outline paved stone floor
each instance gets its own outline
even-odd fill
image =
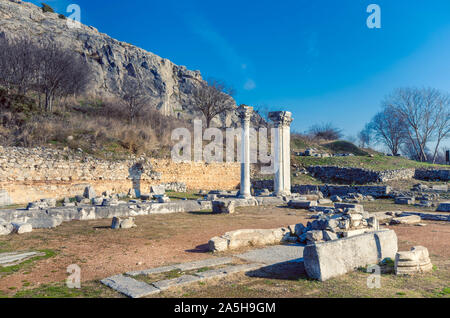
[[[32,251],[30,252],[18,252],[4,253],[0,253],[0,266],[10,266],[18,264],[32,257],[38,256],[44,254],[39,252]]]
[[[194,282],[203,281],[214,278],[222,278],[231,274],[245,272],[245,274],[251,277],[266,277],[284,279],[297,278],[304,273],[303,260],[303,246],[294,244],[290,245],[280,245],[263,248],[255,249],[248,252],[230,257],[214,257],[200,261],[179,264],[155,268],[139,271],[133,271],[106,278],[101,281],[105,285],[129,297],[135,298],[139,298],[155,294],[172,287],[177,287],[187,285]],[[192,271],[192,274],[185,274],[179,277],[148,283],[139,280],[137,276],[167,273],[175,270],[184,271]],[[236,260],[247,262],[243,264],[235,264]],[[201,272],[200,269],[206,269]],[[224,266],[219,268],[213,267]]]

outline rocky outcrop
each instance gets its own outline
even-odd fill
[[[192,118],[198,114],[193,107],[192,92],[193,87],[203,82],[200,72],[188,70],[185,66],[179,66],[166,59],[127,43],[114,39],[91,26],[82,25],[78,28],[69,28],[66,19],[61,19],[57,13],[43,12],[41,8],[33,4],[26,2],[6,0],[0,0],[0,36],[9,37],[28,35],[37,40],[46,39],[59,42],[62,46],[80,54],[85,58],[90,67],[93,79],[88,89],[89,94],[100,97],[108,97],[116,95],[121,89],[126,75],[139,78],[153,98],[157,108],[164,114],[171,115],[181,118]],[[231,113],[215,120],[229,126],[238,122],[237,117]]]

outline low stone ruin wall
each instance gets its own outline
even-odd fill
[[[46,209],[26,210],[0,210],[0,224],[14,222],[31,224],[33,228],[53,228],[60,225],[63,222],[68,222],[74,220],[88,220],[103,219],[117,217],[124,217],[144,215],[177,213],[190,211],[190,212],[206,210],[212,208],[211,201],[201,201],[187,200],[165,203],[123,203],[113,206],[90,206],[90,205],[74,207],[59,207]]]
[[[268,189],[269,191],[273,192],[274,190],[274,181],[273,179],[269,179],[267,180],[252,180],[252,185],[253,189],[258,190]]]
[[[231,190],[235,189],[240,183],[240,165],[236,163],[211,163],[195,162],[175,163],[167,159],[158,159],[138,157],[131,157],[126,160],[101,160],[80,152],[77,152],[40,148],[0,147],[0,189],[6,190],[9,195],[10,201],[6,199],[2,201],[17,204],[21,204],[45,198],[61,199],[79,194],[89,184],[93,186],[98,194],[107,191],[115,193],[126,193],[131,189],[136,189],[143,193],[149,193],[152,185],[165,184],[167,190],[177,191],[181,189],[180,185],[185,184],[188,189],[197,189],[212,190],[216,189]]]
[[[329,197],[336,195],[339,196],[343,196],[347,195],[351,193],[359,193],[366,196],[371,196],[375,198],[380,198],[389,197],[390,192],[392,191],[391,187],[387,186],[360,186],[338,185],[306,185],[298,184],[291,187],[291,193],[297,193],[303,195],[314,194],[318,192],[322,192],[324,196]],[[256,180],[252,182],[252,187],[256,190],[268,189],[269,191],[273,191],[274,184],[274,180]]]
[[[405,180],[412,179],[415,174],[415,169],[403,169],[393,170],[377,171],[359,168],[353,168],[330,166],[310,166],[306,168],[312,176],[325,182],[334,182],[352,184],[359,184],[376,183],[397,180]]]
[[[426,169],[416,169],[414,177],[415,179],[429,181],[427,180],[434,181],[450,181],[450,170],[446,170]]]
[[[392,191],[391,187],[387,186],[357,186],[335,185],[295,185],[291,188],[293,193],[298,193],[304,195],[316,193],[320,191],[324,194],[324,196],[330,197],[335,195],[339,196],[343,196],[347,195],[351,193],[359,193],[366,196],[371,196],[375,198],[381,198],[388,197],[390,192]]]

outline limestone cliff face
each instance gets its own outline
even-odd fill
[[[143,81],[146,88],[154,98],[157,108],[164,114],[188,119],[197,114],[193,107],[191,94],[193,86],[203,81],[200,71],[192,71],[183,66],[176,65],[169,60],[127,43],[118,41],[90,26],[81,25],[80,28],[68,28],[67,20],[59,18],[57,13],[44,13],[41,8],[30,3],[17,0],[0,0],[0,36],[12,37],[20,35],[28,35],[34,38],[46,38],[59,42],[64,46],[79,53],[87,59],[92,71],[93,79],[88,91],[89,95],[105,97],[114,95],[121,90],[123,79],[126,74],[137,77]],[[236,121],[236,117],[231,114],[220,119],[222,123],[228,125]]]

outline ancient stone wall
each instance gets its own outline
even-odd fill
[[[238,163],[228,164],[213,163],[209,164],[192,162],[176,163],[166,159],[140,158],[134,157],[118,161],[97,159],[85,154],[58,150],[38,148],[0,147],[0,189],[6,190],[14,204],[25,203],[43,198],[60,198],[82,194],[86,185],[91,184],[99,194],[105,191],[111,191],[115,193],[126,193],[131,189],[138,189],[142,193],[149,193],[151,185],[167,184],[175,182],[185,183],[188,189],[200,189],[211,190],[216,189],[231,190],[236,188],[240,181],[240,167]]]
[[[416,169],[414,178],[416,179],[423,180],[428,180],[435,181],[433,180],[444,181],[450,181],[450,170],[445,170],[425,169]]]
[[[376,198],[380,198],[389,197],[390,192],[392,191],[391,187],[379,185],[365,186],[336,185],[313,185],[295,184],[297,185],[292,185],[291,190],[292,193],[298,193],[303,195],[312,194],[316,193],[320,191],[327,197],[335,195],[343,196],[347,195],[351,193],[359,193],[363,195],[368,195],[372,196]],[[254,180],[252,183],[253,188],[256,190],[268,189],[269,191],[273,191],[273,180]]]
[[[330,166],[310,166],[306,168],[312,176],[325,182],[334,182],[352,184],[361,184],[376,183],[397,180],[405,180],[412,179],[415,174],[415,169],[403,169],[379,171],[359,168],[353,168]]]

